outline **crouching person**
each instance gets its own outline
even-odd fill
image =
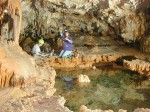
[[[70,35],[68,31],[66,30],[65,29],[65,33],[64,35],[61,31],[60,34],[61,36],[63,41],[63,45],[62,43],[63,48],[59,55],[60,58],[65,58],[73,56],[72,55],[73,46],[72,43],[73,45],[72,37],[70,37]]]
[[[41,59],[45,56],[41,51],[40,47],[44,44],[44,40],[42,39],[40,39],[37,44],[34,45],[32,49],[32,55],[36,58]]]

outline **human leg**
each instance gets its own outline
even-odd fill
[[[59,57],[63,57],[61,56],[63,55],[65,51],[63,50],[62,49],[59,55]]]
[[[65,51],[62,55],[63,58],[70,57],[72,55],[72,51]]]

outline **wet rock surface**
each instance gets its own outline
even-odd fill
[[[124,45],[120,45],[120,43],[114,41],[109,38],[106,40],[108,41],[110,46],[85,46],[75,47],[77,48],[77,52],[74,53],[78,53],[73,56],[74,57],[68,58],[59,58],[54,56],[50,57],[48,57],[44,60],[47,60],[48,64],[53,67],[58,69],[63,68],[75,68],[82,69],[91,68],[95,66],[114,66],[114,62],[115,63],[120,66],[124,67],[130,70],[139,72],[141,74],[148,76],[150,71],[149,64],[150,64],[148,60],[149,54],[144,54],[139,52],[135,49],[130,47],[131,46]],[[105,43],[105,41],[101,39],[101,43]]]
[[[54,89],[55,77],[56,73],[54,69],[49,67],[49,66],[46,67],[42,66],[38,66],[33,58],[23,51],[19,45],[19,41],[18,43],[20,32],[20,27],[22,18],[21,5],[21,1],[17,0],[1,0],[0,3],[0,66],[1,64],[0,69],[1,69],[0,74],[0,87],[4,87],[0,89],[0,111],[3,112],[22,112],[20,111],[28,112],[26,111],[33,112],[49,111],[53,110],[55,112],[69,112],[71,111],[67,108],[63,106],[65,102],[64,98],[56,96],[56,97],[52,96],[56,90]]]
[[[149,53],[150,49],[150,36],[146,36],[146,37],[142,39],[141,44],[142,44],[141,47],[141,51],[148,53]]]
[[[123,110],[126,111],[133,112],[135,109],[140,107],[149,108],[149,84],[150,84],[148,80],[144,79],[136,73],[133,73],[118,69],[104,68],[100,68],[102,69],[98,69],[92,70],[94,69],[79,70],[75,70],[71,71],[67,70],[58,70],[56,71],[58,75],[56,79],[56,82],[55,87],[58,88],[55,94],[57,95],[59,94],[65,97],[66,101],[66,106],[70,109],[76,111],[74,112],[78,112],[80,106],[82,105],[86,105],[91,111],[94,110],[103,110],[108,111],[109,108],[111,112],[112,111],[117,112],[121,109],[125,109]],[[82,84],[78,83],[78,79],[77,79],[80,74],[86,74],[89,78],[92,81],[88,84]],[[65,77],[72,78],[72,82],[67,82],[63,80],[60,79],[61,76]]]
[[[80,112],[115,112],[111,110],[102,110],[98,109],[92,110],[87,108],[86,106],[82,105],[80,108]],[[150,110],[150,109],[144,108],[139,108],[137,109],[136,109],[132,112],[149,112]],[[127,112],[127,110],[120,109],[118,112]]]
[[[19,89],[21,88],[9,88],[1,89],[0,92],[1,96],[0,97],[1,101],[0,102],[0,106],[1,112],[18,112],[22,111],[27,112],[27,111],[34,112],[51,111],[56,112],[71,112],[68,108],[64,107],[65,100],[63,97],[57,96],[53,96],[53,95],[56,90],[54,89],[55,77],[56,74],[54,70],[52,69],[51,68],[51,73],[45,73],[43,70],[43,75],[45,76],[39,76],[36,81],[29,86],[25,88]]]
[[[149,53],[149,38],[143,38],[148,35],[150,27],[149,22],[149,10],[150,5],[148,0],[120,0],[110,0],[106,1],[102,0],[85,0],[81,1],[73,0],[20,0],[0,0],[0,68],[0,87],[18,86],[23,88],[5,88],[0,90],[0,108],[2,112],[10,112],[14,111],[18,112],[22,111],[27,112],[27,111],[32,112],[51,111],[56,112],[71,112],[68,108],[64,107],[65,99],[59,96],[53,96],[55,91],[54,87],[55,79],[55,70],[49,66],[60,68],[64,67],[85,68],[93,68],[94,64],[115,62],[121,56],[134,54],[134,55],[141,60],[129,61],[123,61],[126,68],[145,74],[145,73],[149,75],[149,63],[142,61],[150,55],[141,54],[136,50],[129,47],[124,47],[122,43],[118,45],[116,41],[111,39],[123,40],[123,41],[132,45],[135,42],[141,42],[141,51]],[[53,57],[47,58],[46,62],[42,60],[36,61],[26,53],[30,53],[32,47],[41,35],[50,45],[50,47],[61,47],[61,41],[57,33],[63,29],[68,29],[74,38],[75,44],[81,53],[75,58],[62,59]],[[99,90],[105,90],[109,94],[101,93],[105,96],[112,94],[116,97],[110,97],[106,100],[102,98],[105,103],[108,103],[112,101],[117,102],[118,97],[113,93],[115,92],[99,86],[97,91],[95,91],[95,97],[99,96]],[[128,97],[128,95],[136,91],[128,91],[123,98],[130,99],[132,98],[137,99],[144,99],[140,94],[136,94],[136,97]],[[149,111],[149,109],[136,109],[135,112],[145,111]],[[18,46],[20,44],[24,51]],[[86,108],[85,111],[91,111]],[[20,34],[20,29],[21,31],[21,37]]]
[[[107,35],[111,37],[112,38],[123,39],[125,42],[133,44],[134,42],[138,42],[142,39],[148,34],[149,30],[149,15],[150,17],[149,10],[150,5],[148,1],[148,0],[137,1],[135,0],[128,0],[124,1],[116,0],[101,1],[95,0],[91,1],[87,0],[82,1],[78,1],[70,0],[72,1],[64,0],[56,0],[58,1],[51,0],[47,0],[43,1],[39,0],[34,1],[30,0],[28,1],[24,0],[22,1],[23,13],[22,28],[21,32],[22,35],[20,39],[21,44],[26,38],[31,38],[33,41],[40,36],[41,36],[46,39],[48,38],[52,38],[56,37],[60,29],[68,29],[75,36],[73,37],[79,38],[80,33],[83,37],[84,36],[88,34],[97,35]],[[148,48],[144,47],[148,45],[142,45],[144,53],[145,52],[149,52]],[[91,40],[91,42],[87,44],[93,44]],[[98,43],[98,41],[97,41],[93,43]],[[23,46],[22,43],[21,46]]]
[[[128,61],[124,60],[124,67],[125,67],[131,70],[136,71],[137,71],[142,74],[149,76],[150,74],[150,63],[142,60],[136,59],[137,60]]]
[[[5,0],[0,2],[0,17],[1,15],[0,22],[0,39],[1,37],[0,44],[0,63],[1,67],[0,78],[0,87],[15,86],[21,86],[25,85],[25,82],[30,82],[32,79],[33,77],[33,80],[38,73],[36,70],[34,60],[28,55],[24,52],[18,44],[20,32],[21,22],[22,13],[21,10],[21,2],[18,0],[13,1],[11,0]]]

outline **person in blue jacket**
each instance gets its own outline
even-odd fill
[[[65,30],[65,34],[64,35],[61,31],[60,34],[62,38],[63,42],[62,46],[63,48],[59,55],[59,57],[64,58],[72,56],[73,45],[71,44],[73,44],[72,37],[70,37],[70,33],[67,31],[69,30]]]

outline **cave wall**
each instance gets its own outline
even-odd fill
[[[20,32],[21,23],[22,17],[21,19],[22,15],[21,5],[21,1],[13,0],[15,1],[9,0],[4,0],[3,2],[2,0],[0,4],[1,8],[1,12],[0,25],[0,29],[1,33],[0,31],[1,41],[7,40],[5,41],[14,41],[17,45],[18,43]]]
[[[149,10],[150,4],[148,0],[107,0],[109,1],[103,0],[83,0],[81,1],[73,0],[22,0],[23,14],[22,20],[23,20],[21,31],[22,35],[20,41],[21,41],[26,37],[31,37],[35,38],[39,36],[40,35],[44,37],[44,38],[48,38],[53,37],[53,33],[57,34],[60,29],[69,29],[71,32],[76,33],[81,33],[86,34],[89,32],[94,34],[101,35],[105,34],[113,37],[122,36],[122,37],[126,42],[131,41],[135,42],[140,40],[144,34],[148,33],[150,28],[149,27]]]
[[[28,83],[30,79],[34,77],[38,74],[38,71],[36,67],[35,68],[35,63],[33,59],[29,55],[25,53],[19,45],[19,39],[21,24],[22,15],[21,2],[20,0],[1,0],[0,3],[0,87],[13,86],[20,86],[24,85],[27,80]]]

